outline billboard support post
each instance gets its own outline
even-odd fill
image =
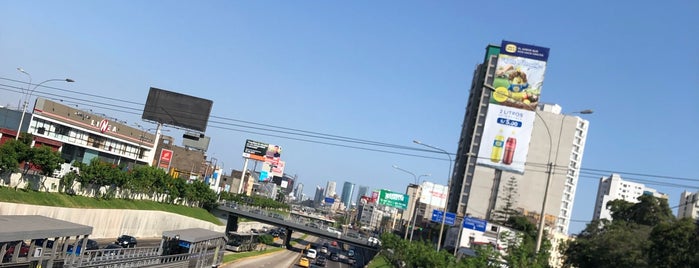
[[[244,164],[243,169],[241,173],[241,178],[237,193],[237,194],[241,194],[246,172],[249,161],[249,158],[244,158]]]
[[[153,146],[151,150],[152,153],[148,156],[148,166],[153,166],[155,153],[161,136],[162,123],[158,122],[157,125],[156,132],[156,136],[154,141]]]

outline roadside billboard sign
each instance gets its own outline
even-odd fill
[[[491,95],[487,111],[481,143],[478,153],[478,164],[502,170],[523,174],[534,122],[536,116],[535,112],[539,101],[549,52],[549,48],[535,46],[503,40],[497,62],[494,81],[492,86],[495,90]]]
[[[407,209],[409,199],[408,195],[400,193],[390,191],[381,189],[379,192],[379,204],[388,206],[400,209]]]
[[[422,183],[421,188],[422,189],[421,194],[419,201],[421,203],[433,206],[434,207],[444,207],[446,202],[446,197],[448,189],[446,185],[435,184],[431,182],[426,181]]]

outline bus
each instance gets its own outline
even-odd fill
[[[254,250],[259,243],[259,234],[255,233],[241,233],[232,231],[228,233],[228,242],[225,247],[225,249],[230,251],[237,252],[241,252],[250,251]]]

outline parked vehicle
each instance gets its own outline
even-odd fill
[[[330,254],[330,260],[335,261],[339,261],[339,255],[336,253],[334,252]]]
[[[137,241],[135,237],[128,235],[120,235],[115,242],[115,244],[117,244],[125,248],[132,248],[137,246]]]

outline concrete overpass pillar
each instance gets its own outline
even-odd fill
[[[234,231],[234,232],[238,230],[238,224],[239,218],[237,215],[230,213],[228,215],[225,232],[226,237],[228,237],[229,232]]]
[[[290,243],[292,239],[292,233],[293,231],[289,228],[287,226],[286,231],[286,236],[284,244],[285,242],[285,247],[288,249],[292,247]]]

